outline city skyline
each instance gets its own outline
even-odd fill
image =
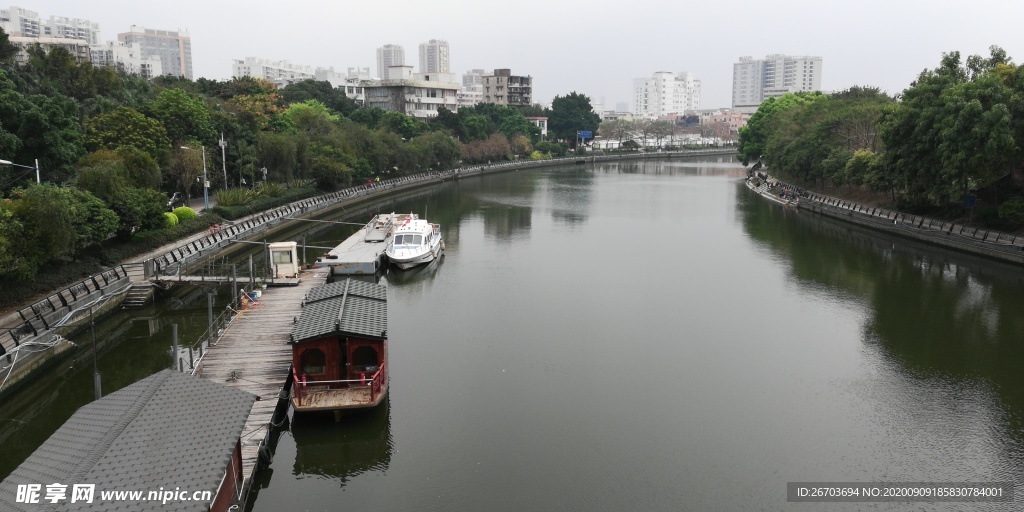
[[[1024,14],[1024,7],[984,0],[967,10],[949,1],[896,4],[871,0],[852,5],[819,4],[793,0],[765,5],[753,1],[727,4],[671,5],[643,0],[624,10],[619,3],[597,3],[582,11],[570,6],[525,0],[514,9],[491,12],[484,7],[451,2],[452,15],[428,24],[412,16],[377,22],[371,5],[340,6],[320,1],[302,3],[285,10],[259,4],[212,4],[183,0],[172,5],[117,3],[105,0],[89,3],[52,0],[6,4],[37,11],[44,20],[52,16],[86,19],[100,25],[101,41],[114,40],[134,24],[161,30],[184,30],[191,36],[194,78],[230,79],[233,60],[253,55],[318,67],[375,67],[376,49],[389,42],[412,50],[430,39],[446,39],[451,50],[450,70],[458,76],[472,69],[512,68],[518,73],[539,78],[533,101],[547,105],[554,96],[578,91],[608,106],[632,99],[633,79],[653,72],[687,70],[702,80],[701,108],[730,107],[733,65],[740,57],[779,54],[821,56],[826,64],[821,90],[833,91],[855,86],[875,86],[896,95],[909,86],[922,70],[937,68],[944,52],[959,51],[963,59],[972,54],[987,55],[989,46],[998,45],[1019,62],[1024,61],[1024,41],[1018,36],[1014,21]],[[502,26],[516,27],[516,38],[496,37],[494,16],[502,17]],[[399,0],[395,13],[416,5]],[[660,23],[651,21],[651,10],[658,10]]]

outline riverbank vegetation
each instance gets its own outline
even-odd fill
[[[211,224],[304,197],[365,182],[475,163],[565,155],[569,146],[557,140],[541,140],[539,128],[515,108],[484,104],[452,112],[442,109],[429,121],[360,105],[327,82],[305,81],[279,89],[270,82],[246,77],[224,81],[162,77],[150,80],[78,61],[64,49],[30,48],[26,63],[15,62],[17,52],[0,29],[0,158],[14,163],[0,166],[0,295],[25,286],[43,273],[60,274],[62,266],[85,275],[96,270],[85,261],[107,266],[149,249],[153,242],[198,231]],[[559,133],[597,127],[588,97],[574,93],[560,98],[553,110],[531,107],[527,112],[550,116]],[[169,193],[180,192],[188,202],[204,193],[204,176],[218,205],[191,221],[167,214]]]
[[[937,68],[924,71],[898,98],[891,98],[873,87],[855,87],[835,94],[799,93],[766,100],[740,132],[739,159],[745,164],[760,162],[781,178],[797,181],[832,195],[857,194],[857,190],[875,192],[899,210],[948,218],[971,218],[992,228],[1016,231],[1024,224],[1024,67],[1015,65],[1001,48],[993,46],[988,57],[973,55],[962,61],[958,51],[945,54]],[[971,203],[977,204],[972,213],[964,206]]]

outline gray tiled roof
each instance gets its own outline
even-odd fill
[[[382,339],[386,337],[387,323],[387,309],[386,286],[350,279],[346,281],[326,284],[311,290],[307,295],[302,313],[293,327],[290,338],[291,344],[335,334],[359,336],[374,339]]]
[[[233,450],[256,397],[250,393],[169,370],[164,370],[82,407],[26,460],[0,484],[0,511],[96,511],[158,509],[162,511],[207,511],[211,503],[200,501],[176,501],[150,507],[138,501],[102,501],[100,491],[150,491],[179,489],[183,491],[217,491]],[[15,503],[17,484],[42,484],[42,498],[49,483],[67,484],[66,498],[54,504],[44,500],[39,504]],[[94,503],[70,503],[73,484],[95,484]]]
[[[307,293],[305,301],[308,304],[330,298],[340,297],[345,294],[347,288],[349,296],[355,295],[379,300],[386,301],[386,286],[367,282],[350,279],[346,280],[322,285],[312,289]]]

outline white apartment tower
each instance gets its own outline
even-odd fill
[[[11,37],[46,37],[64,39],[76,39],[85,41],[89,44],[99,44],[100,29],[98,24],[85,19],[51,16],[48,21],[42,21],[39,14],[34,11],[15,6],[0,10],[0,27]]]
[[[446,73],[450,72],[449,57],[449,47],[447,41],[433,39],[419,45],[419,59],[420,73]]]
[[[193,80],[193,73],[190,36],[184,31],[174,31],[147,29],[140,26],[132,25],[129,32],[118,34],[118,40],[125,44],[140,43],[143,58],[155,56],[161,60],[162,75],[181,76]]]
[[[653,74],[649,77],[634,79],[634,114],[642,117],[655,118],[666,116],[672,114],[682,114],[688,110],[696,110],[700,108],[701,83],[692,73],[684,72],[677,73],[660,71]]]
[[[732,103],[733,109],[746,113],[754,113],[764,100],[793,92],[821,91],[822,58],[813,56],[792,56],[773,54],[762,60],[755,60],[750,57],[741,57],[734,67]]]
[[[387,80],[393,78],[389,76],[389,69],[394,66],[404,66],[404,51],[403,47],[399,45],[388,44],[377,49],[377,74],[381,80]],[[394,79],[401,79],[397,75]]]

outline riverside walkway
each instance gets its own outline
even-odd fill
[[[961,223],[940,220],[861,204],[812,192],[805,192],[800,195],[798,207],[818,214],[908,238],[1013,263],[1024,264],[1024,236],[971,226]],[[799,187],[777,181],[777,188],[799,190]]]

